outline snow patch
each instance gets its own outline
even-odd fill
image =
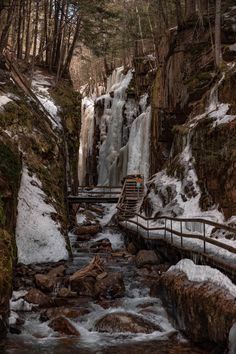
[[[32,88],[35,94],[48,113],[49,114],[49,118],[54,128],[57,128],[62,129],[61,122],[61,120],[59,116],[59,110],[55,103],[54,102],[49,92],[49,88],[50,89],[52,85],[51,86],[50,78],[45,77],[44,75],[39,72],[36,72],[32,81]]]
[[[12,101],[12,99],[7,95],[0,95],[0,111],[3,111],[4,110],[4,106],[8,103]]]
[[[184,272],[189,280],[195,282],[209,282],[214,284],[224,289],[230,293],[233,297],[236,297],[236,287],[229,278],[216,269],[212,268],[208,266],[196,265],[195,264],[192,260],[188,259],[182,259],[181,261],[176,264],[176,265],[169,268],[168,272],[174,271],[177,270]]]
[[[18,251],[18,261],[25,264],[48,262],[56,262],[60,260],[68,258],[65,239],[59,230],[60,225],[51,218],[51,214],[56,212],[55,208],[51,205],[47,204],[45,200],[46,196],[42,189],[42,185],[35,175],[30,176],[27,167],[23,167],[23,170],[20,189],[18,199],[18,213],[16,231],[16,240]]]

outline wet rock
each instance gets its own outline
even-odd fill
[[[138,251],[137,250],[137,249],[133,243],[131,242],[130,242],[127,247],[127,252],[133,255],[136,255]]]
[[[92,251],[93,252],[112,252],[112,248],[111,243],[109,239],[104,238],[104,239],[99,240],[93,243],[90,247],[90,248]]]
[[[102,229],[100,224],[94,224],[96,225],[85,226],[81,225],[76,227],[74,231],[75,234],[78,235],[94,235],[100,232]]]
[[[57,267],[52,269],[48,272],[48,277],[52,278],[59,277],[63,277],[65,275],[66,267],[63,265],[61,265]]]
[[[120,273],[111,273],[101,279],[97,278],[95,285],[95,293],[96,297],[108,299],[123,297],[125,292],[125,287],[122,274]]]
[[[80,336],[80,334],[79,332],[73,324],[66,318],[62,316],[60,316],[50,321],[49,325],[53,330],[62,334],[69,335]]]
[[[10,333],[13,334],[19,334],[17,335],[21,334],[21,331],[19,327],[15,325],[11,325],[9,328]]]
[[[36,274],[35,277],[35,282],[37,287],[41,290],[47,292],[52,292],[56,284],[56,282],[55,278],[47,276],[47,275],[40,274]]]
[[[72,291],[76,291],[78,295],[83,296],[94,297],[95,292],[94,289],[95,282],[95,278],[91,276],[85,276],[87,277],[75,279],[71,281],[71,287]]]
[[[63,287],[64,288],[60,288],[57,293],[57,296],[64,298],[76,297],[77,295],[77,293],[76,292],[72,292],[70,289]]]
[[[50,297],[46,295],[41,291],[33,288],[32,290],[31,288],[24,298],[26,301],[33,304],[38,305],[41,307],[49,307],[52,305],[52,301]]]
[[[51,308],[43,311],[40,315],[40,320],[43,322],[54,319],[55,318],[59,316],[62,316],[73,319],[77,318],[86,314],[89,313],[89,310],[85,308],[79,309],[70,308],[64,307],[59,307],[57,308]]]
[[[156,331],[161,331],[160,327],[141,317],[137,315],[128,313],[111,313],[106,315],[95,323],[95,329],[100,332],[117,333],[131,332],[132,333],[143,333],[147,334]]]
[[[143,266],[150,265],[157,265],[161,264],[162,260],[160,256],[155,253],[155,251],[151,250],[142,250],[140,251],[139,251],[135,259],[136,264],[138,268],[145,267]]]
[[[80,235],[77,237],[77,241],[79,242],[83,242],[90,241],[90,240],[92,236],[90,235]]]

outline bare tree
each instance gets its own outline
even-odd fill
[[[216,4],[215,21],[215,59],[216,67],[219,68],[221,64],[222,60],[221,43],[221,0],[216,0]]]

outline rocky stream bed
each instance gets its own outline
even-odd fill
[[[193,345],[175,329],[163,306],[161,300],[156,296],[156,285],[161,273],[169,268],[169,264],[163,263],[162,259],[152,251],[141,251],[137,254],[135,247],[131,244],[125,246],[125,239],[121,232],[110,219],[113,213],[105,206],[100,206],[91,211],[85,211],[77,217],[79,223],[70,237],[74,258],[67,262],[60,262],[56,264],[38,264],[27,266],[19,264],[16,269],[13,297],[11,302],[10,333],[7,339],[0,347],[0,353],[19,353],[23,354],[40,353],[78,353],[82,354],[93,353],[101,354],[124,353],[168,353],[195,354],[214,353],[209,350],[199,348]]]

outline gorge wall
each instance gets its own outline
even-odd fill
[[[20,73],[21,81],[14,71],[6,68],[5,63],[1,63],[0,76],[0,246],[0,336],[4,336],[7,330],[9,311],[9,301],[12,291],[12,279],[14,267],[17,262],[27,264],[57,261],[68,258],[67,227],[68,223],[65,199],[67,191],[76,190],[78,183],[77,171],[80,124],[80,95],[74,92],[69,81],[64,81],[57,89],[53,89],[54,76],[40,70],[35,71],[31,84],[29,79]]]

